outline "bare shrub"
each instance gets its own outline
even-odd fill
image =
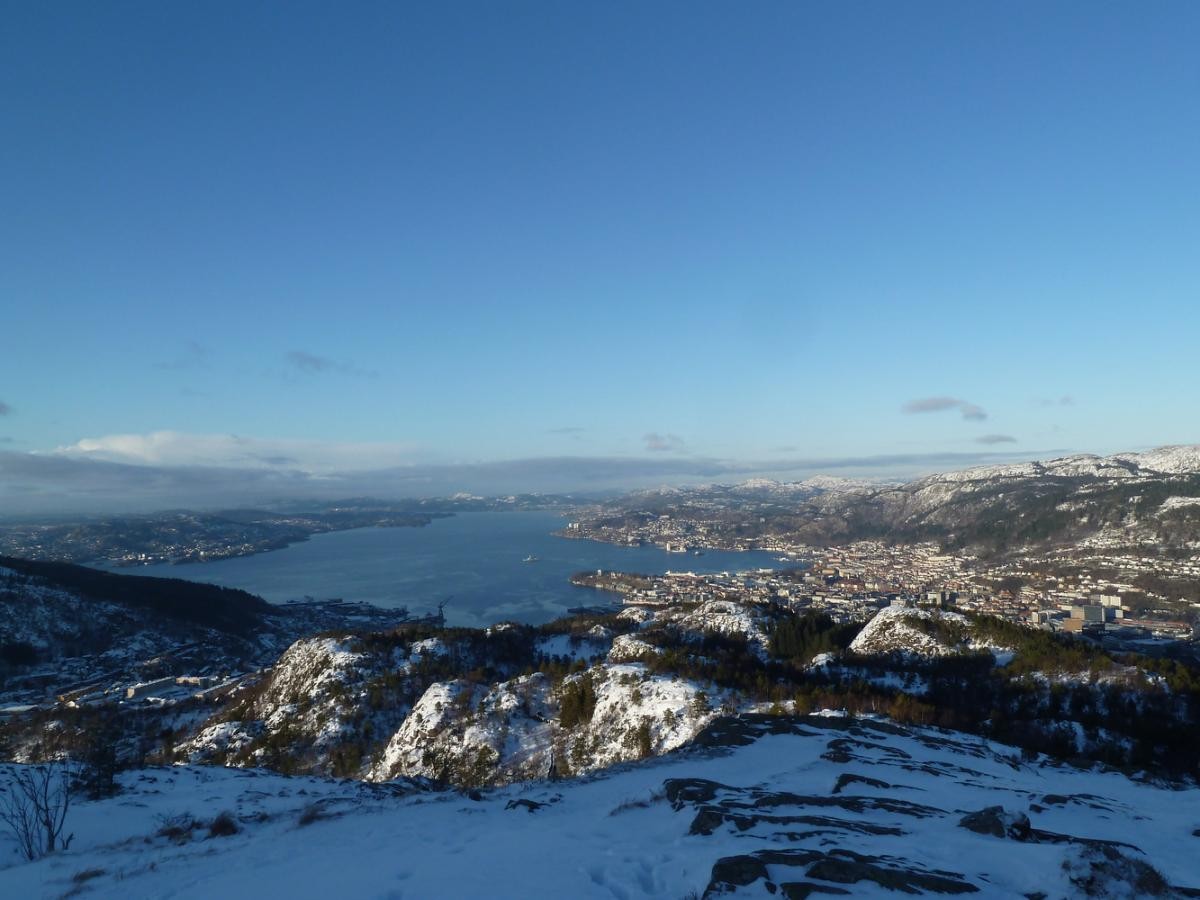
[[[74,774],[69,761],[63,760],[43,764],[17,767],[10,770],[8,781],[0,795],[0,820],[17,841],[21,853],[31,862],[57,850],[68,848],[74,834],[62,837],[72,796]]]
[[[323,819],[331,817],[326,811],[323,804],[319,801],[315,801],[308,804],[302,809],[298,818],[298,825],[302,826],[306,826]]]
[[[222,837],[235,835],[241,830],[233,814],[228,811],[223,811],[216,816],[208,826],[209,837]]]
[[[201,823],[188,813],[171,814],[167,813],[161,813],[154,817],[159,826],[156,832],[157,836],[164,837],[176,842],[183,842],[189,840],[193,831],[201,826]]]

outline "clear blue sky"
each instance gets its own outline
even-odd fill
[[[570,456],[607,459],[765,461],[908,455],[1106,451],[1200,441],[1200,6],[1193,3],[302,3],[3,3],[0,27],[0,437],[11,483],[30,455],[161,464],[243,464],[214,436],[238,434],[250,465],[333,470]],[[168,431],[172,439],[111,440]]]

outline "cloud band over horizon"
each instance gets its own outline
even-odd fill
[[[984,451],[789,459],[733,460],[657,454],[653,456],[553,456],[484,461],[435,461],[404,458],[413,448],[397,444],[333,444],[259,439],[225,435],[184,435],[172,432],[89,439],[49,453],[0,451],[0,499],[9,515],[84,511],[131,512],[178,506],[205,508],[298,499],[320,501],[367,495],[390,498],[442,496],[462,490],[485,494],[601,492],[671,483],[688,483],[759,476],[797,479],[817,474],[850,473],[862,477],[898,480],[986,463],[1031,458],[1031,454]]]

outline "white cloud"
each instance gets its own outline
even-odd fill
[[[381,442],[334,442],[259,438],[225,434],[193,434],[170,431],[159,431],[146,434],[119,434],[85,439],[54,451],[56,455],[127,464],[178,467],[190,466],[298,471],[310,474],[371,470],[411,464],[418,459],[420,449],[414,444]]]

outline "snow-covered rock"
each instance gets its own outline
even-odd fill
[[[971,623],[967,617],[954,612],[897,606],[884,607],[868,622],[847,648],[853,653],[875,655],[898,654],[922,657],[937,657],[990,648],[973,637]]]
[[[640,662],[599,665],[572,679],[588,678],[595,695],[595,705],[589,721],[581,727],[564,732],[561,739],[564,757],[572,772],[594,771],[620,762],[636,760],[668,752],[682,746],[695,737],[714,717],[727,695],[719,690],[678,677],[652,674]]]
[[[678,752],[649,765],[629,766],[587,779],[521,784],[465,796],[460,793],[201,767],[144,770],[121,775],[123,793],[108,800],[77,802],[70,810],[71,848],[30,864],[19,859],[10,835],[0,832],[0,896],[30,898],[80,894],[91,897],[237,898],[275,896],[648,898],[727,895],[764,898],[841,892],[866,897],[958,893],[990,898],[1121,896],[1180,896],[1197,888],[1195,818],[1200,792],[1194,785],[1163,786],[1110,771],[1067,767],[968,735],[840,716],[787,719],[758,716],[715,722],[705,741],[720,752]],[[237,823],[237,834],[210,837],[206,825],[226,809]],[[183,839],[160,834],[165,818],[195,821]]]
[[[658,647],[634,635],[620,635],[615,638],[607,656],[607,661],[611,663],[634,662],[642,659],[648,655],[660,655],[663,651]]]
[[[655,612],[655,625],[674,627],[698,639],[711,632],[745,638],[748,643],[761,658],[766,658],[769,638],[766,628],[764,609],[755,605],[728,600],[711,600],[689,607],[669,607]]]
[[[485,688],[461,680],[434,684],[429,687],[388,743],[380,761],[370,770],[369,780],[382,781],[399,777],[418,776],[465,785],[505,782],[546,776],[550,771],[556,707],[547,677],[539,672]]]

